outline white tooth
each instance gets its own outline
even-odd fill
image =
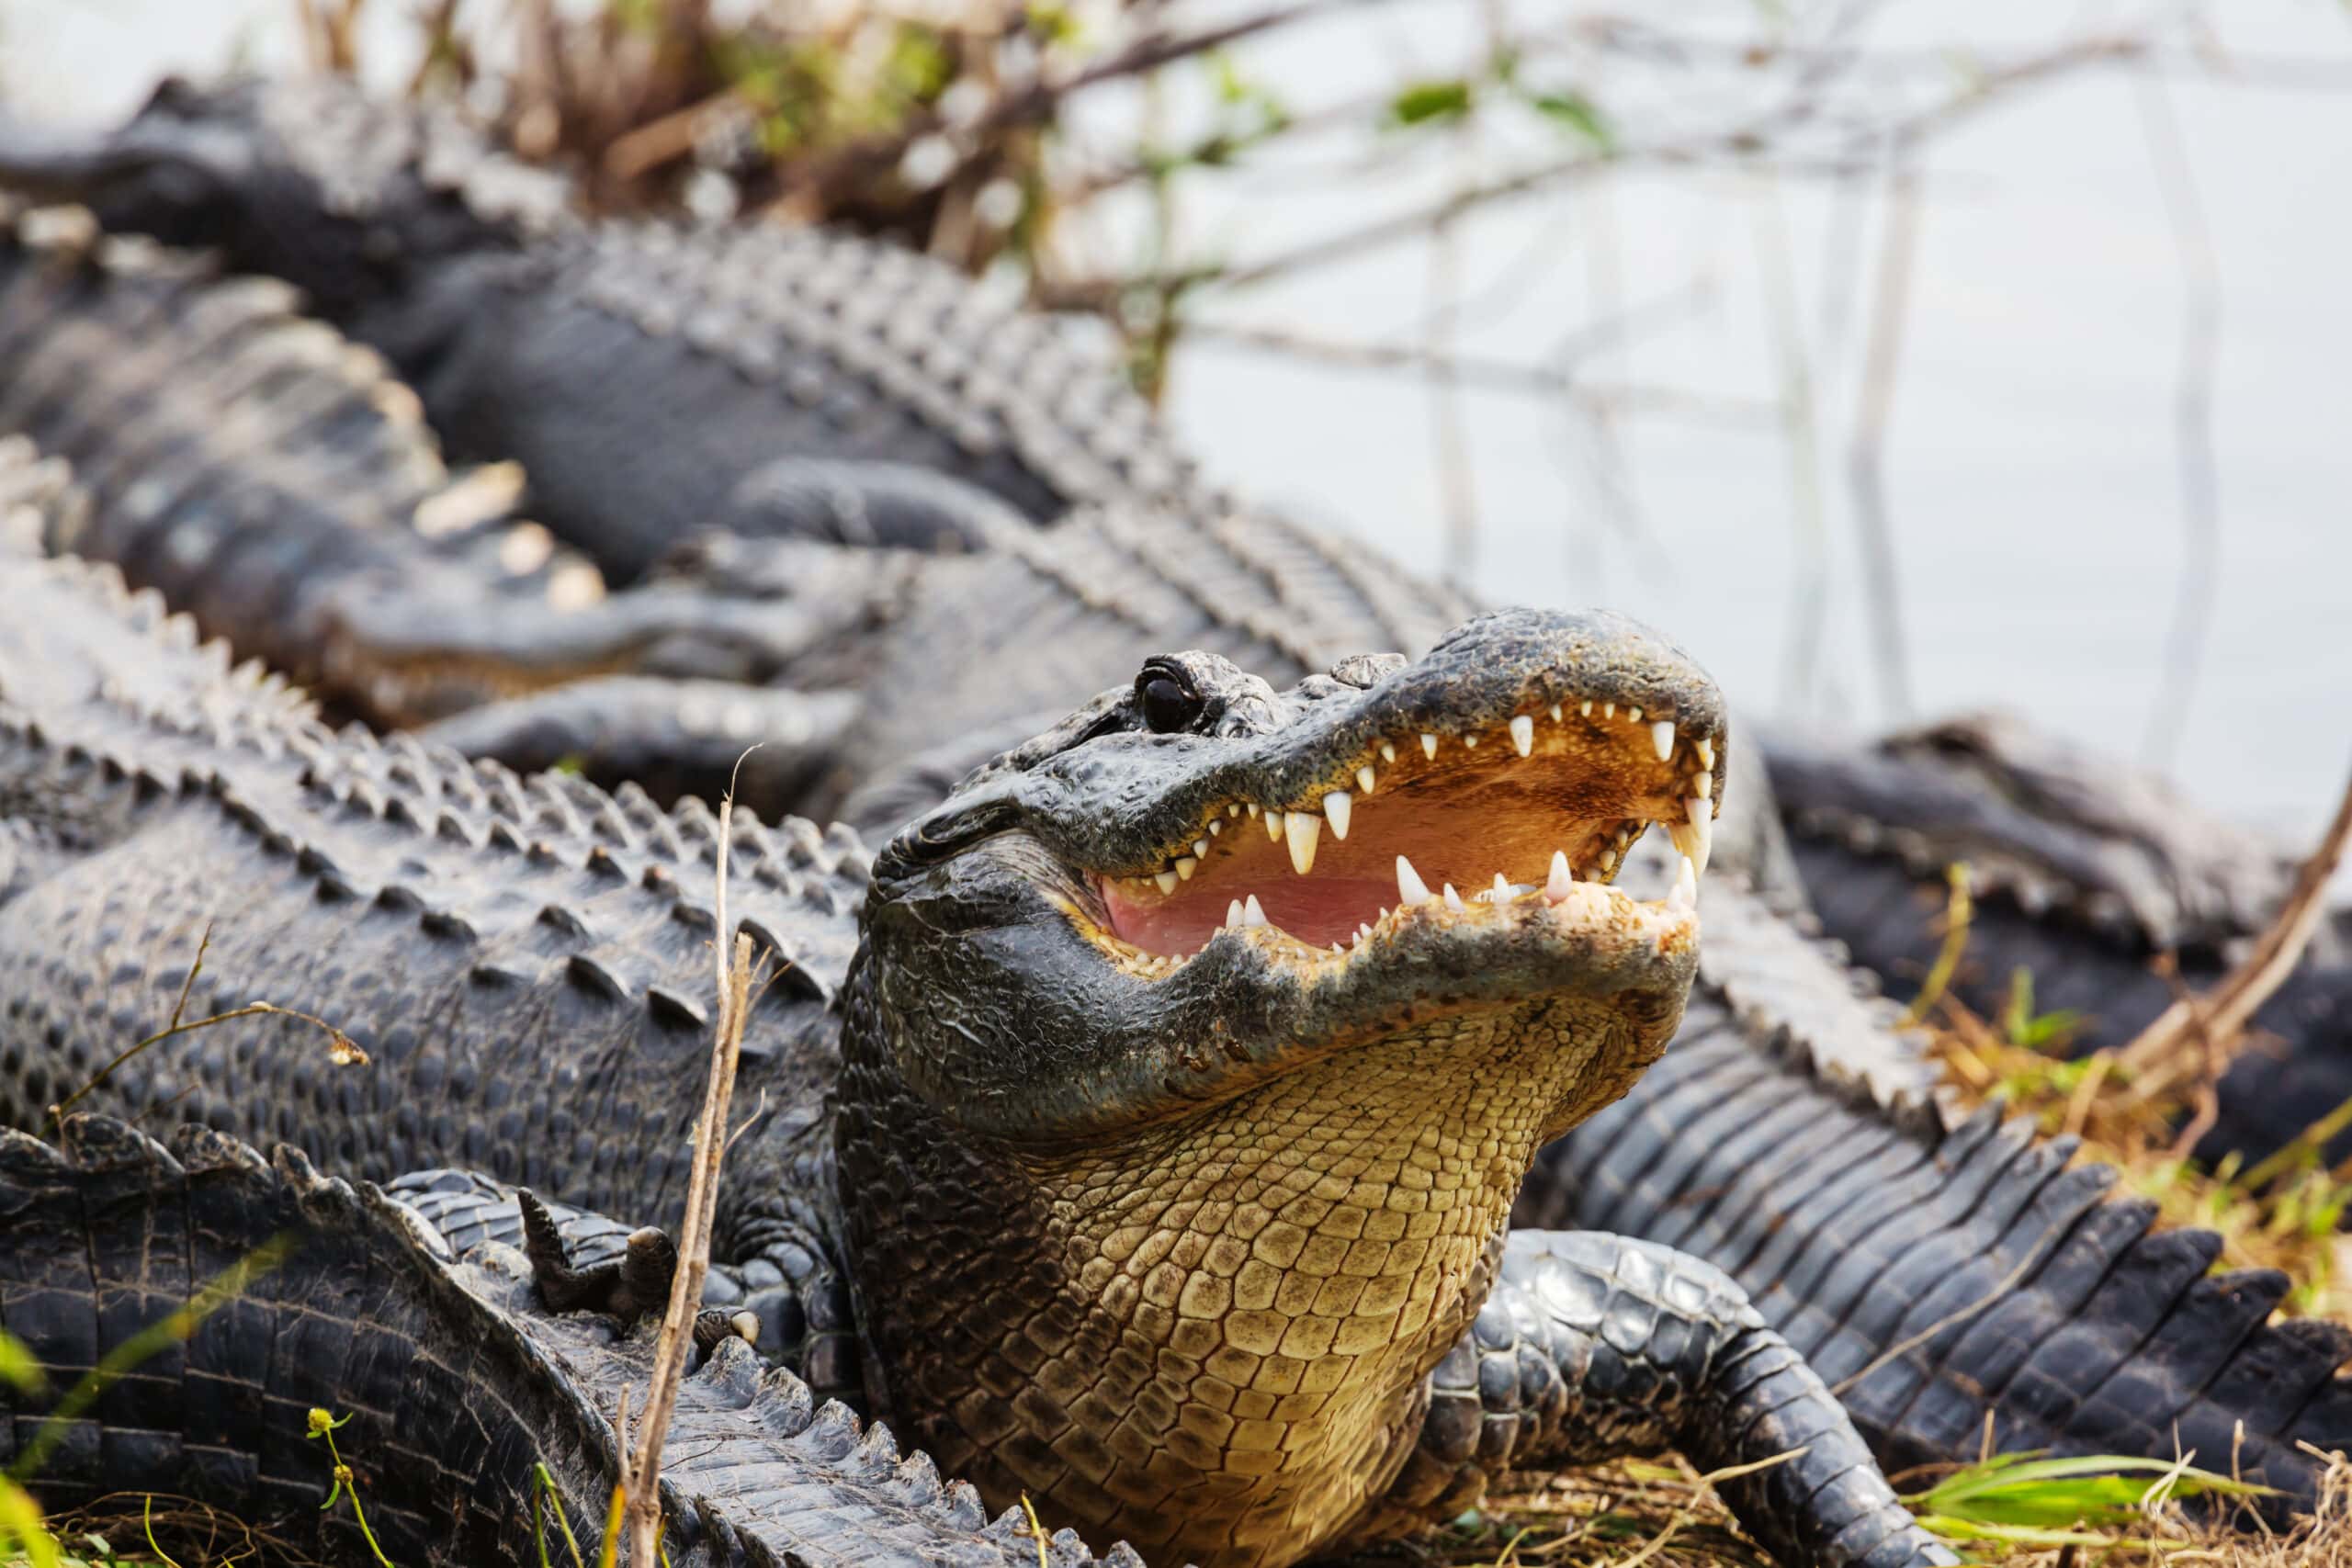
[[[1227,803],[1227,813],[1229,818],[1238,817],[1240,813],[1241,808],[1238,803]]]
[[[1556,850],[1552,858],[1544,894],[1545,900],[1552,904],[1561,903],[1569,896],[1574,884],[1572,869],[1564,852]]]
[[[1358,942],[1367,939],[1371,934],[1371,927],[1369,923],[1361,923],[1358,929],[1357,937]]]
[[[1694,748],[1699,761],[1703,768],[1711,772],[1714,762],[1713,744],[1710,739],[1702,738],[1694,742]]]
[[[1603,716],[1614,719],[1616,708],[1614,701],[1610,701],[1603,704]]]
[[[1580,702],[1579,710],[1581,716],[1589,717],[1592,713],[1594,705],[1590,699]]]
[[[1223,819],[1212,819],[1208,829],[1209,833],[1213,838],[1222,833]]]
[[[1436,754],[1438,739],[1434,733],[1421,732],[1419,739],[1426,758],[1433,760]]]
[[[1356,777],[1360,792],[1367,795],[1374,792],[1376,774],[1371,764],[1365,764],[1357,771]]]
[[[1685,800],[1686,809],[1697,840],[1697,852],[1693,857],[1698,874],[1703,874],[1711,859],[1713,833],[1714,829],[1713,807],[1711,800],[1703,796],[1694,796]]]
[[[1283,825],[1291,860],[1296,873],[1302,875],[1308,874],[1311,868],[1323,823],[1320,818],[1307,811],[1293,810],[1286,815]]]
[[[1188,881],[1197,868],[1198,861],[1193,856],[1183,856],[1175,860],[1173,863],[1176,874],[1181,879]]]
[[[1176,888],[1180,880],[1178,874],[1172,870],[1156,874],[1155,880],[1163,894],[1172,894]]]
[[[1264,811],[1263,819],[1271,840],[1280,841],[1283,831],[1283,818],[1280,811],[1270,808]]]
[[[1531,753],[1533,736],[1533,719],[1528,715],[1517,715],[1510,721],[1509,729],[1514,746],[1521,757],[1526,757]]]
[[[1447,908],[1456,912],[1464,912],[1465,908],[1464,904],[1451,884],[1447,883],[1442,886],[1442,897]]]
[[[1512,886],[1502,873],[1497,872],[1492,887],[1487,895],[1488,902],[1498,904],[1508,901],[1512,896]]]
[[[1209,846],[1208,840],[1204,837],[1194,841],[1193,849],[1194,856],[1204,858],[1207,855]]]
[[[1396,755],[1393,743],[1384,740],[1380,745],[1379,749],[1384,761],[1393,764],[1396,761]]]
[[[1405,855],[1396,856],[1396,874],[1401,904],[1407,906],[1426,902],[1431,897],[1427,886]]]
[[[1642,708],[1629,705],[1626,716],[1629,722],[1639,723],[1642,718]]]
[[[1551,718],[1555,722],[1562,722],[1564,718],[1563,705],[1555,703],[1550,705],[1549,712]]]
[[[1244,910],[1241,903],[1238,899],[1230,901],[1224,929],[1238,929],[1244,924]]]
[[[1673,720],[1657,720],[1651,725],[1652,739],[1657,756],[1661,761],[1668,760],[1672,753],[1675,739],[1676,726]]]
[[[1330,791],[1322,799],[1322,809],[1331,827],[1336,839],[1342,840],[1346,840],[1351,821],[1352,801],[1350,795],[1343,791]]]
[[[1269,923],[1257,897],[1253,894],[1248,897],[1242,908],[1241,920],[1246,927],[1263,927]]]
[[[1687,910],[1695,908],[1697,883],[1697,873],[1690,858],[1687,855],[1680,857],[1677,879],[1666,900],[1666,907],[1670,910]]]
[[[1465,734],[1462,739],[1464,746],[1467,749],[1476,749],[1479,742],[1477,736]]]
[[[1261,815],[1261,808],[1259,805],[1253,802],[1246,805],[1247,813],[1250,818],[1255,818]]]

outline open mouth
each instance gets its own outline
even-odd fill
[[[1666,928],[1689,919],[1712,843],[1716,735],[1684,733],[1673,721],[1607,700],[1571,701],[1518,713],[1492,728],[1402,734],[1376,740],[1363,756],[1334,759],[1329,784],[1299,799],[1221,801],[1210,808],[1189,840],[1170,845],[1163,867],[1148,875],[1094,877],[1110,945],[1130,968],[1151,976],[1173,972],[1225,931],[1314,963],[1343,963],[1411,920],[1473,919],[1500,912],[1581,922],[1632,919]],[[1682,857],[1679,877],[1664,899],[1645,905],[1608,887],[1632,845],[1652,823],[1665,824]]]

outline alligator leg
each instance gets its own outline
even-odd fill
[[[460,1258],[487,1243],[516,1247],[529,1259],[538,1300],[552,1312],[594,1311],[631,1321],[664,1309],[677,1257],[674,1243],[655,1226],[632,1229],[607,1216],[544,1200],[475,1171],[439,1169],[406,1174],[390,1184],[388,1191],[424,1218]],[[778,1219],[763,1222],[755,1235],[741,1238],[733,1261],[714,1261],[706,1276],[696,1343],[707,1351],[721,1337],[739,1336],[803,1376],[818,1397],[861,1401],[863,1390],[848,1290],[828,1247],[804,1229]]]
[[[795,457],[780,458],[747,474],[735,489],[718,523],[729,533],[756,536],[795,536],[852,546],[948,552],[984,548],[1000,531],[1030,532],[1035,525],[1013,506],[989,491],[933,469],[887,461]]]
[[[1743,1526],[1782,1562],[1883,1568],[1960,1561],[1913,1520],[1893,1492],[1849,1417],[1820,1379],[1718,1268],[1667,1247],[1598,1232],[1514,1231],[1507,1237],[1497,1286],[1468,1333],[1434,1371],[1418,1444],[1374,1514],[1374,1532],[1456,1512],[1478,1499],[1489,1479],[1506,1470],[1578,1464],[1678,1448],[1704,1472],[1780,1461],[1717,1483]]]
[[[622,1255],[583,1267],[576,1267],[546,1205],[528,1189],[516,1189],[515,1199],[524,1226],[525,1247],[542,1303],[552,1311],[592,1310],[630,1321],[663,1307],[669,1295],[678,1263],[677,1248],[667,1234],[652,1226],[629,1232]]]
[[[730,792],[763,814],[794,802],[828,763],[835,745],[861,710],[857,697],[847,692],[806,693],[713,681],[616,676],[578,682],[467,710],[424,728],[421,735],[475,759],[493,759],[526,773],[571,765],[595,780],[634,779],[660,799],[693,795],[713,799]]]

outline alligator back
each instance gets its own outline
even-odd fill
[[[1514,1216],[1518,1223],[1616,1230],[1693,1251],[1728,1270],[1844,1401],[1888,1470],[1975,1459],[1990,1419],[1996,1448],[2176,1457],[2278,1487],[2310,1506],[2319,1465],[2301,1447],[2352,1448],[2352,1383],[2336,1370],[2352,1351],[2352,1329],[2314,1319],[2269,1322],[2290,1282],[2272,1269],[2210,1274],[2222,1243],[2210,1230],[2154,1228],[2154,1204],[2114,1195],[2110,1168],[2073,1162],[2075,1139],[2039,1139],[1993,1108],[1952,1122],[1931,1099],[1933,1069],[1881,1004],[1857,998],[1849,972],[1725,882],[1702,893],[1702,975],[1668,1055],[1619,1100],[1545,1152]]]
[[[1056,321],[1002,300],[939,264],[876,241],[757,222],[719,229],[632,221],[593,226],[514,254],[462,259],[430,272],[413,294],[347,323],[414,381],[434,425],[458,457],[519,460],[531,477],[535,508],[621,582],[634,579],[695,527],[716,525],[757,533],[766,513],[739,491],[780,460],[865,461],[937,472],[995,495],[1034,520],[1052,520],[1082,501],[1177,496],[1190,472],[1146,404]]]
[[[1973,907],[1953,991],[1983,1017],[2004,1017],[2019,973],[2030,977],[2032,1011],[2075,1015],[2064,1046],[2074,1055],[2125,1044],[2173,1004],[2182,984],[2200,991],[2217,983],[2288,896],[2295,866],[2271,845],[2192,807],[2158,781],[2031,733],[2012,720],[1957,719],[1866,747],[1827,748],[1777,735],[1768,740],[1770,771],[1804,884],[1825,929],[1900,996],[1913,992],[1943,945],[1948,863],[1968,864]],[[2253,1034],[2220,1085],[2216,1121],[2198,1149],[2211,1162],[2234,1150],[2258,1160],[2352,1096],[2352,948],[2344,931],[2323,926],[2302,961],[2252,1018]],[[2352,1133],[2330,1145],[2331,1160],[2352,1152]]]
[[[551,1315],[535,1306],[524,1260],[503,1247],[455,1260],[422,1220],[373,1186],[325,1179],[288,1147],[274,1162],[214,1130],[184,1125],[163,1145],[119,1121],[75,1115],[57,1148],[18,1133],[0,1132],[1,1311],[49,1377],[44,1393],[0,1382],[0,1462],[35,1461],[29,1484],[52,1512],[111,1495],[159,1492],[216,1503],[292,1547],[350,1562],[371,1560],[350,1503],[328,1501],[333,1459],[308,1427],[314,1408],[345,1422],[334,1434],[371,1529],[393,1561],[515,1562],[565,1558],[559,1507],[575,1539],[595,1540],[617,1471],[613,1422],[622,1395],[642,1392],[652,1362],[650,1333],[624,1337],[595,1314]],[[803,1563],[811,1568],[1076,1568],[1097,1561],[1066,1530],[1045,1553],[1017,1512],[989,1522],[975,1493],[833,1403],[817,1408],[805,1384],[731,1339],[684,1382],[664,1450],[665,1552],[673,1564]],[[198,1317],[191,1334],[140,1358],[83,1416],[43,1429],[57,1399],[107,1354],[231,1277],[242,1287]],[[556,1490],[535,1515],[533,1464],[544,1463]],[[1101,1561],[1140,1568],[1124,1547]]]
[[[377,1179],[426,1164],[472,1165],[571,1201],[663,1220],[679,1202],[707,1041],[717,823],[698,803],[665,814],[633,790],[611,797],[574,779],[518,776],[416,744],[327,732],[276,678],[237,669],[151,594],[131,594],[108,570],[70,561],[19,561],[0,574],[0,782],[7,809],[0,959],[16,974],[0,1054],[0,1120],[30,1127],[85,1085],[97,1085],[83,1104],[141,1114],[160,1107],[247,1137],[296,1139],[338,1170]],[[791,1146],[813,1138],[836,1058],[825,1000],[848,964],[866,858],[854,838],[789,819],[770,829],[740,817],[730,843],[730,912],[776,957],[780,977],[763,990],[746,1043],[743,1102],[767,1096],[767,1136]],[[259,998],[324,1021],[266,1013],[172,1035],[102,1072],[125,1049],[175,1021],[237,1011]],[[364,1064],[324,1032],[328,1025],[356,1044]]]

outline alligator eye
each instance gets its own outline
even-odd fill
[[[1190,728],[1200,716],[1204,704],[1199,694],[1166,671],[1148,671],[1138,683],[1138,705],[1150,731],[1161,734],[1178,733]]]

